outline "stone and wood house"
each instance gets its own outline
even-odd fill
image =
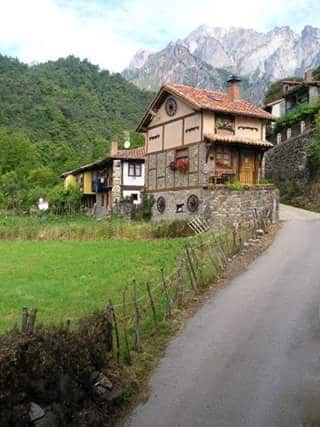
[[[129,200],[135,205],[141,203],[141,194],[144,189],[144,147],[123,150],[119,150],[117,142],[112,142],[110,155],[105,158],[64,173],[63,175],[65,187],[77,183],[80,187],[82,194],[82,199],[83,207],[90,213],[98,217],[110,215],[115,211],[117,212],[121,201]]]
[[[150,105],[136,130],[144,134],[146,163],[145,192],[153,195],[156,201],[154,212],[154,219],[169,219],[192,216],[196,212],[203,213],[209,199],[213,197],[214,189],[223,189],[226,182],[237,181],[253,188],[263,177],[263,160],[265,151],[273,146],[266,139],[266,126],[273,119],[270,114],[242,99],[240,95],[240,80],[233,76],[229,81],[226,93],[195,88],[183,85],[169,84],[162,86]],[[217,204],[221,204],[221,199]]]

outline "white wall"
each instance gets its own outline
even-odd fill
[[[123,163],[123,176],[122,185],[127,186],[131,186],[129,185],[136,186],[144,186],[144,182],[145,166],[143,162],[142,165],[142,173],[141,177],[133,177],[128,175],[128,163],[127,161]]]
[[[137,195],[137,200],[134,200],[133,204],[140,204],[142,200],[141,199],[141,192],[137,190],[124,190],[123,193],[123,197],[124,199],[128,197],[129,199],[131,196],[132,195]]]

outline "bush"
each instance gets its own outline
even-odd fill
[[[176,238],[187,237],[193,235],[192,229],[188,226],[188,222],[183,220],[177,220],[170,222],[162,222],[155,224],[152,229],[152,238]]]
[[[299,106],[294,110],[290,112],[285,116],[277,120],[274,127],[274,133],[278,132],[285,127],[290,126],[304,119],[309,116],[315,116],[319,112],[320,108],[320,101],[309,104],[303,104]]]
[[[226,183],[224,187],[230,190],[237,191],[243,191],[245,190],[245,186],[240,183],[240,181],[232,181],[234,182]]]
[[[49,206],[50,212],[57,214],[61,214],[79,211],[81,204],[81,196],[82,198],[80,187],[76,185],[69,186],[68,188],[64,188],[63,185],[58,185],[52,189],[48,196]]]
[[[81,327],[75,331],[69,331],[64,328],[40,329],[32,334],[13,331],[6,335],[0,337],[0,425],[29,425],[28,414],[30,402],[33,401],[44,407],[52,405],[59,408],[58,414],[61,419],[61,425],[69,425],[74,415],[80,411],[90,396],[90,377],[93,372],[107,369],[107,354],[111,351],[110,342],[112,331],[103,311],[83,319]]]
[[[268,186],[272,186],[273,184],[272,182],[265,178],[261,178],[258,183],[258,185]]]
[[[153,195],[149,195],[145,193],[143,193],[142,197],[142,201],[141,205],[139,205],[133,213],[133,219],[138,221],[142,221],[142,220],[146,221],[150,221],[152,217],[152,209],[154,205],[155,201]]]

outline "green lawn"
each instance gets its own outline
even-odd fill
[[[160,239],[147,241],[112,241],[108,240],[102,241],[0,241],[0,330],[3,331],[20,321],[20,313],[22,306],[33,307],[39,310],[38,320],[48,323],[58,323],[67,319],[77,319],[82,316],[104,306],[111,296],[114,303],[120,302],[121,294],[118,290],[127,285],[129,285],[135,277],[141,289],[145,281],[158,283],[160,275],[160,268],[164,267],[166,273],[170,273],[176,266],[178,255],[185,242],[182,238],[169,240]]]

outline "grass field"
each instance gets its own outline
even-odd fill
[[[22,306],[34,307],[39,310],[38,319],[47,323],[59,323],[67,319],[77,319],[82,316],[104,306],[111,296],[115,304],[120,301],[121,295],[119,289],[131,283],[135,277],[141,290],[146,280],[156,284],[160,277],[160,270],[163,266],[166,273],[171,273],[177,264],[178,255],[186,241],[182,239],[158,239],[147,241],[128,241],[124,240],[112,241],[0,241],[0,328],[2,332],[20,321],[20,314]]]

